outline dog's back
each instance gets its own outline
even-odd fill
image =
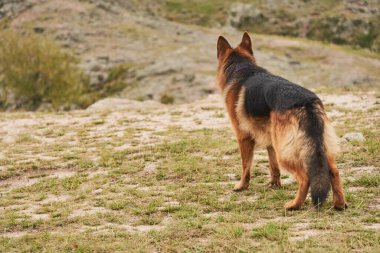
[[[226,85],[232,84],[238,86],[244,86],[245,90],[245,109],[250,115],[256,117],[269,116],[271,111],[282,111],[298,107],[301,107],[319,100],[319,98],[311,91],[289,81],[281,77],[272,74],[266,70],[254,64],[241,55],[236,52],[232,52],[228,60],[226,70]]]

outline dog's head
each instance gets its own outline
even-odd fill
[[[253,54],[252,45],[251,39],[247,32],[245,32],[240,43],[236,48],[232,48],[228,41],[222,36],[219,36],[217,44],[218,71],[218,75],[217,77],[219,81],[219,86],[223,91],[225,83],[228,78],[234,70],[239,69],[239,67],[235,68],[234,66],[231,69],[231,65],[238,65],[242,66],[249,64],[256,64],[255,59]],[[231,70],[226,72],[226,69]]]
[[[243,35],[241,43],[235,48],[232,48],[228,41],[222,36],[219,36],[217,44],[217,56],[219,63],[219,67],[221,67],[226,61],[233,52],[237,53],[242,56],[255,63],[255,59],[253,54],[251,38],[247,32],[246,31]]]

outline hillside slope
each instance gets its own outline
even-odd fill
[[[181,22],[208,26],[225,25],[230,25],[245,30],[261,33],[300,37],[304,37],[321,41],[326,41],[338,44],[347,44],[356,47],[367,48],[374,51],[380,52],[380,2],[377,0],[361,1],[343,0],[329,0],[325,1],[309,0],[296,0],[286,1],[276,0],[266,1],[258,0],[224,1],[218,0],[206,1],[192,0],[188,1],[184,0],[170,0],[168,1],[158,1],[162,4],[158,12],[170,19]]]
[[[21,31],[31,31],[53,38],[63,46],[77,55],[81,61],[80,67],[90,75],[90,84],[93,89],[100,89],[115,79],[120,79],[125,90],[118,94],[122,97],[141,100],[153,99],[159,101],[164,96],[173,97],[175,102],[189,102],[215,92],[214,80],[216,65],[215,46],[217,37],[222,33],[235,43],[239,42],[242,33],[232,28],[205,28],[172,22],[151,13],[157,6],[146,3],[134,6],[133,1],[84,1],[74,0],[60,1],[28,0],[29,5],[10,20],[7,27]],[[378,86],[380,79],[380,61],[377,55],[366,52],[326,45],[316,42],[253,34],[255,55],[259,64],[277,74],[308,87],[344,87],[348,89]]]

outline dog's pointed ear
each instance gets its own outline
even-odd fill
[[[223,36],[219,36],[217,44],[217,56],[219,60],[220,58],[220,57],[224,55],[224,54],[228,49],[232,49],[232,48],[229,43]]]
[[[252,44],[251,39],[248,33],[246,31],[243,35],[242,40],[239,46],[247,51],[252,55],[253,55]]]

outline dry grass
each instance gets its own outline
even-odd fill
[[[378,95],[370,94],[366,102],[372,106],[363,110],[356,108],[348,108],[336,103],[328,105],[328,110],[335,113],[334,119],[340,136],[350,131],[362,131],[367,139],[363,142],[344,142],[342,152],[338,160],[344,183],[349,209],[343,212],[332,211],[331,196],[323,209],[318,212],[312,208],[309,198],[300,211],[286,212],[282,205],[294,196],[296,187],[290,177],[283,175],[283,188],[274,191],[266,186],[269,180],[267,156],[263,150],[258,151],[253,169],[252,183],[249,190],[241,193],[232,193],[232,187],[241,174],[238,149],[218,97],[187,105],[120,109],[116,111],[78,111],[58,115],[48,114],[2,113],[0,129],[0,193],[0,252],[136,252],[250,252],[254,251],[331,252],[377,252],[380,248],[379,225],[380,221],[379,210],[379,152],[380,130]]]

